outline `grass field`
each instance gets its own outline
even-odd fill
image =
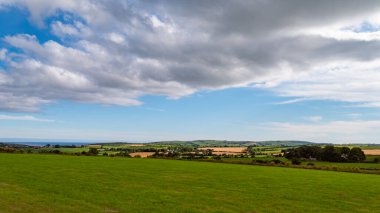
[[[380,179],[378,175],[360,174],[260,166],[170,160],[117,158],[24,154],[0,154],[0,212],[377,212],[380,208]]]
[[[317,166],[332,166],[344,168],[375,168],[380,169],[380,163],[346,163],[328,162],[318,161],[316,162],[311,162],[313,163]]]
[[[290,164],[290,166],[295,167],[303,167],[310,163],[314,164],[315,167],[329,167],[331,168],[327,170],[333,170],[334,167],[339,168],[343,168],[339,171],[354,172],[360,172],[357,169],[364,173],[380,174],[380,163],[363,162],[361,163],[339,162],[314,161],[303,161],[301,166],[291,165],[291,161],[283,157],[279,157],[261,156],[262,157],[250,158],[225,158],[220,161],[228,163],[234,163],[249,164],[254,160],[264,160],[268,161],[275,160],[275,159]],[[371,157],[367,160],[373,161],[373,158],[379,158],[379,156],[369,156]]]

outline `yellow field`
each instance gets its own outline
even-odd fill
[[[366,154],[364,155],[380,155],[380,149],[372,149],[370,150],[364,150],[362,151]]]
[[[204,150],[210,149],[214,151],[211,152],[214,154],[220,155],[224,154],[231,155],[236,155],[245,154],[246,152],[246,148],[244,147],[204,147],[199,149]]]

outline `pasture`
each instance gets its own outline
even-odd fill
[[[380,180],[378,175],[361,174],[273,167],[172,160],[94,157],[53,155],[22,154],[0,154],[0,204],[2,212],[376,212],[380,207]]]
[[[89,149],[88,147],[84,147],[82,148],[40,148],[40,150],[48,150],[46,151],[53,150],[58,150],[65,153],[78,153],[83,151],[87,152]]]

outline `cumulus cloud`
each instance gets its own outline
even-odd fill
[[[0,110],[36,111],[43,105],[62,99],[75,101],[126,106],[143,104],[138,98],[145,95],[158,95],[170,98],[179,98],[203,90],[214,90],[235,87],[253,86],[271,90],[281,96],[290,97],[294,100],[305,100],[316,99],[345,101],[368,106],[380,106],[380,99],[375,95],[380,92],[379,81],[379,16],[380,4],[374,0],[359,1],[349,0],[297,1],[293,0],[225,1],[136,1],[44,0],[38,1],[16,0],[0,0],[0,8],[14,7],[28,10],[30,14],[29,20],[37,27],[47,28],[60,39],[53,41],[40,42],[37,36],[26,34],[8,35],[2,40],[20,51],[1,50],[0,57],[7,62],[7,72],[0,72],[0,92],[5,96],[0,102]],[[8,103],[5,97],[12,97]]]

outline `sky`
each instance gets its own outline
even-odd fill
[[[235,0],[194,0],[158,1],[114,0],[0,0],[0,138],[105,141],[121,141],[142,142],[164,140],[188,140],[207,139],[260,141],[265,140],[302,140],[333,143],[380,143],[380,21],[380,3],[376,0],[304,0]]]

